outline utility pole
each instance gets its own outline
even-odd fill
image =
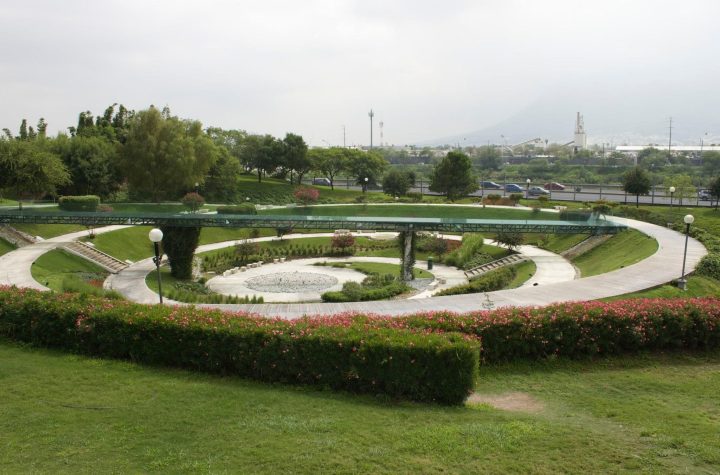
[[[374,113],[372,108],[368,114],[368,115],[370,119],[370,149],[374,148],[373,147],[373,121]]]
[[[346,148],[346,129],[345,125],[342,126],[343,130],[343,148]]]
[[[671,153],[672,133],[672,128],[673,130],[672,121],[672,117],[670,117],[669,120],[669,142],[668,151],[668,155],[669,157]]]

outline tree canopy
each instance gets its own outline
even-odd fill
[[[639,207],[639,195],[646,195],[650,192],[651,184],[648,174],[643,169],[637,166],[625,173],[623,180],[623,190],[628,193],[636,195],[636,207]]]
[[[472,164],[470,159],[466,154],[456,151],[451,151],[434,167],[431,178],[429,189],[435,192],[441,193],[447,197],[450,201],[454,201],[475,191],[478,189],[478,184],[476,179],[472,173]]]

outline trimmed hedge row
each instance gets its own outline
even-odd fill
[[[366,329],[362,327],[318,326],[306,321],[295,322],[256,318],[243,314],[232,314],[186,307],[148,306],[81,295],[41,293],[33,290],[0,287],[0,335],[41,346],[63,348],[85,354],[127,359],[143,363],[181,367],[218,373],[233,374],[260,380],[319,385],[361,393],[378,393],[420,401],[431,401],[447,404],[460,404],[474,388],[478,371],[479,343],[456,333],[426,335],[421,332],[388,328]]]
[[[100,203],[100,197],[95,195],[86,195],[84,196],[60,196],[58,203],[59,209],[67,211],[83,211],[92,212],[96,211]]]
[[[257,210],[255,206],[251,204],[240,204],[238,205],[217,206],[216,210],[218,214],[227,214],[250,215],[257,215]]]

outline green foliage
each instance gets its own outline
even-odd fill
[[[692,178],[688,175],[685,174],[681,175],[674,175],[666,177],[663,183],[664,187],[668,189],[672,186],[676,188],[673,196],[679,205],[682,205],[684,199],[694,199],[697,195],[697,190],[693,183]]]
[[[187,208],[194,212],[198,211],[205,203],[205,199],[199,194],[195,192],[191,192],[186,194],[185,194],[181,200],[181,203]]]
[[[648,195],[651,187],[650,178],[644,170],[640,167],[636,167],[626,172],[623,178],[623,190],[630,194],[636,195],[636,207],[639,207],[639,195]]]
[[[432,191],[440,193],[447,197],[450,201],[454,201],[467,195],[477,190],[478,186],[477,180],[472,173],[472,164],[469,157],[461,152],[451,151],[436,165],[433,171],[429,188]]]
[[[494,237],[494,241],[504,246],[510,250],[514,250],[518,247],[523,244],[524,240],[524,236],[520,233],[504,232],[498,232]]]
[[[512,280],[516,277],[517,273],[515,266],[509,266],[491,271],[469,281],[469,283],[449,288],[437,293],[438,296],[445,295],[454,295],[494,291],[503,289],[509,285]]]
[[[247,169],[252,169],[256,170],[258,184],[262,181],[263,174],[268,173],[272,173],[276,168],[282,164],[284,149],[283,143],[271,135],[267,134],[263,136],[259,135],[250,135],[245,138],[242,145],[240,157],[243,164]]]
[[[509,197],[511,201],[515,204],[519,203],[523,198],[523,194],[521,193],[511,193]],[[493,197],[493,198],[497,196],[496,200],[498,200],[502,197],[499,195],[488,195],[488,198]]]
[[[59,188],[70,183],[70,177],[66,168],[58,156],[49,149],[47,140],[10,140],[0,139],[0,189],[10,187],[18,198],[27,197],[37,199],[42,197],[46,194],[55,194]]]
[[[341,291],[332,291],[323,293],[321,297],[324,302],[344,302],[367,301],[384,300],[409,291],[410,287],[400,281],[398,281],[391,275],[380,276],[376,274],[372,274],[363,281],[362,285],[356,282],[345,282]]]
[[[355,178],[357,184],[362,186],[364,190],[369,186],[373,186],[377,184],[384,171],[388,167],[388,162],[379,154],[373,151],[365,152],[353,149],[346,149],[347,164],[346,169],[353,178]]]
[[[257,215],[257,210],[255,205],[249,204],[238,204],[240,205],[218,206],[216,210],[218,214],[227,214],[250,215]]]
[[[201,123],[196,121],[184,121],[170,115],[166,109],[162,113],[152,106],[149,110],[139,112],[131,119],[127,140],[120,153],[120,167],[126,175],[131,192],[141,196],[149,196],[156,202],[162,199],[175,198],[187,190],[193,188],[196,182],[203,182],[208,172],[219,156],[219,149],[203,131]]]
[[[461,404],[473,389],[477,376],[480,344],[452,334],[443,335],[421,334],[388,328],[368,329],[361,326],[332,326],[318,325],[309,320],[294,322],[257,318],[187,307],[150,306],[98,299],[89,296],[53,295],[25,289],[2,288],[0,292],[0,335],[40,346],[60,348],[90,355],[129,359],[147,364],[173,366],[217,373],[232,374],[259,380],[318,385],[360,393],[377,393],[420,401],[433,401],[445,404]]]
[[[383,192],[388,195],[393,196],[402,196],[406,195],[408,191],[415,183],[415,173],[411,171],[402,171],[394,168],[385,175],[382,182]]]
[[[308,157],[308,147],[301,136],[291,133],[287,133],[285,137],[282,141],[283,149],[281,162],[283,167],[288,170],[297,174],[297,183],[301,185],[302,178],[307,172],[311,170],[313,164],[310,157]]]
[[[50,142],[50,147],[60,158],[66,167],[70,175],[70,182],[61,188],[60,192],[67,195],[82,194],[95,194],[107,199],[121,187],[122,178],[117,170],[119,146],[105,136],[78,135],[68,138],[62,134]]]
[[[706,255],[701,259],[696,268],[695,271],[696,274],[707,276],[715,279],[720,280],[720,253],[710,253]]]
[[[464,268],[468,262],[475,258],[476,255],[482,254],[484,243],[484,239],[481,234],[473,233],[464,233],[461,246],[448,254],[442,261],[447,265],[460,268]]]
[[[84,196],[64,196],[60,197],[58,203],[59,209],[66,211],[81,211],[92,212],[96,211],[100,203],[100,197],[95,195],[88,195]]]
[[[343,233],[339,234],[333,234],[331,241],[331,248],[347,248],[352,247],[355,243],[355,239],[353,235],[349,233]]]
[[[308,153],[312,168],[320,173],[330,181],[330,186],[334,191],[334,181],[337,176],[347,170],[350,154],[346,148],[332,147],[327,149],[319,148],[312,149]]]
[[[196,227],[163,226],[161,229],[163,233],[162,246],[163,252],[168,256],[168,260],[171,268],[171,273],[175,278],[188,280],[192,278],[192,267],[194,252],[198,245],[201,228]]]
[[[203,193],[210,202],[232,203],[238,201],[238,183],[241,172],[241,168],[239,160],[228,152],[226,148],[220,147],[217,160],[211,167],[207,175],[202,188]]]

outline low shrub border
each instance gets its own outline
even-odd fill
[[[61,196],[58,201],[58,206],[60,210],[69,211],[82,211],[95,212],[100,204],[100,197],[95,195],[86,195],[84,196]]]
[[[319,385],[361,393],[378,393],[419,401],[460,404],[474,388],[478,371],[479,351],[477,341],[456,333],[436,334],[386,327],[368,329],[361,326],[315,325],[309,320],[292,322],[185,307],[148,306],[81,295],[41,293],[33,290],[0,287],[0,335],[41,346],[62,348],[85,354],[127,359],[144,363],[181,367],[226,374],[233,374],[265,381]]]

